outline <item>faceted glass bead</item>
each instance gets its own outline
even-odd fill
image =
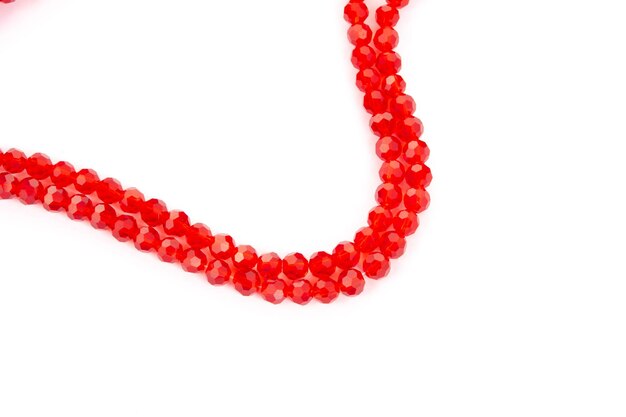
[[[374,44],[379,51],[386,52],[390,51],[397,47],[399,43],[399,36],[397,31],[391,27],[381,27],[376,33],[374,37]]]
[[[14,149],[10,149],[4,153],[3,159],[3,163],[5,170],[11,173],[19,173],[23,171],[26,167],[26,163],[27,159],[25,154],[21,151]]]
[[[245,270],[253,269],[256,265],[258,260],[258,256],[256,250],[252,246],[246,245],[241,245],[237,247],[235,252],[232,258],[234,266],[240,269]]]
[[[405,237],[414,234],[417,230],[419,226],[419,220],[418,215],[414,213],[407,210],[400,210],[396,215],[393,222],[393,226],[395,231],[400,235]]]
[[[402,145],[397,139],[392,136],[386,136],[379,139],[376,144],[376,152],[380,159],[384,161],[389,161],[396,160],[402,153]]]
[[[416,188],[425,188],[429,186],[432,180],[432,174],[430,168],[424,165],[417,164],[410,167],[407,171],[405,177],[407,183],[409,187]]]
[[[195,249],[191,248],[180,253],[180,257],[179,259],[184,270],[191,273],[195,273],[199,272],[204,271],[207,265],[207,258],[202,251]]]
[[[308,304],[311,300],[313,295],[313,291],[311,283],[305,279],[297,279],[291,283],[288,287],[288,296],[293,302],[297,304],[304,305]]]
[[[243,295],[246,296],[252,295],[256,291],[260,284],[260,280],[259,276],[257,272],[253,270],[237,270],[233,277],[233,282],[235,289]]]
[[[381,75],[376,69],[372,68],[365,68],[358,72],[356,80],[357,80],[356,84],[360,91],[365,92],[376,90],[380,87],[381,79]]]
[[[370,27],[366,24],[358,23],[350,27],[348,31],[348,38],[351,43],[356,46],[366,45],[369,44],[372,38],[372,31]]]
[[[406,246],[406,242],[404,238],[399,234],[395,232],[387,232],[381,236],[380,245],[380,251],[388,258],[392,259],[396,259],[403,255],[405,251]]]
[[[389,183],[383,183],[377,190],[376,194],[377,202],[382,206],[388,209],[392,209],[397,207],[401,204],[402,200],[402,191],[398,185]]]
[[[145,226],[140,228],[138,233],[134,240],[135,247],[139,250],[145,252],[156,251],[160,246],[161,241],[159,233],[153,228],[148,226]]]
[[[115,209],[111,206],[105,203],[101,203],[94,206],[93,214],[91,216],[91,223],[94,228],[99,229],[113,229],[114,226],[117,219],[117,214]]]
[[[377,114],[385,112],[387,108],[387,99],[385,95],[380,91],[376,90],[372,90],[365,93],[364,97],[363,102],[364,107],[368,113],[373,114]]]
[[[299,279],[305,277],[308,271],[308,262],[306,258],[300,253],[293,253],[286,256],[283,260],[283,273],[289,278],[293,280]]]
[[[390,52],[384,52],[379,55],[375,65],[382,75],[388,75],[397,74],[401,69],[402,62],[400,57],[398,53],[392,51]]]
[[[230,258],[234,255],[235,251],[235,244],[233,239],[231,236],[223,234],[215,235],[213,241],[210,246],[210,250],[213,256],[218,259],[225,260]]]
[[[82,220],[89,219],[92,215],[94,210],[94,206],[92,200],[88,197],[84,195],[80,194],[76,194],[70,198],[67,210],[67,214],[71,219],[78,220]]]
[[[417,140],[412,140],[406,144],[404,151],[403,158],[409,165],[422,164],[428,160],[430,153],[428,146],[423,141]]]
[[[53,183],[59,187],[66,187],[75,182],[76,172],[73,166],[67,162],[63,161],[60,161],[53,166],[51,174],[51,179]]]
[[[390,270],[390,264],[388,259],[382,253],[378,252],[374,252],[367,255],[366,256],[363,262],[363,270],[366,276],[373,279],[379,279],[387,276]]]
[[[400,119],[403,119],[410,116],[414,114],[416,110],[416,104],[414,100],[411,96],[404,94],[399,95],[390,101],[390,110],[394,115]]]
[[[351,60],[354,67],[358,69],[368,68],[373,66],[376,61],[376,53],[371,47],[366,45],[362,45],[355,48],[353,51]]]
[[[313,293],[315,298],[321,302],[327,304],[332,302],[338,297],[340,289],[339,287],[339,283],[327,277],[320,277],[313,286]]]
[[[258,260],[256,269],[261,277],[265,280],[270,280],[278,277],[282,270],[282,259],[275,253],[268,253],[260,256]]]
[[[111,178],[106,178],[98,183],[96,187],[97,194],[100,199],[105,203],[112,204],[121,201],[124,195],[124,191],[121,184],[118,180]]]
[[[197,249],[201,249],[208,248],[213,240],[213,236],[211,230],[205,225],[201,223],[196,223],[187,229],[186,237],[187,241],[191,247]]]
[[[17,191],[18,182],[16,178],[10,173],[5,172],[0,174],[0,199],[8,199],[13,197],[15,191]]]
[[[405,169],[402,163],[396,160],[383,163],[379,171],[379,175],[382,181],[394,184],[400,184],[405,177]]]
[[[263,298],[267,301],[274,304],[279,304],[285,300],[286,296],[287,286],[284,280],[278,279],[272,279],[270,280],[265,280],[261,287],[260,293]]]
[[[120,202],[120,208],[124,211],[128,213],[138,213],[141,209],[144,202],[144,195],[140,191],[135,188],[130,188],[124,191],[123,196]]]
[[[398,8],[401,8],[406,6],[409,4],[409,0],[387,0],[387,2],[390,6]]]
[[[36,179],[27,177],[21,180],[17,185],[17,197],[24,203],[29,205],[42,201],[44,193],[44,189],[40,182]]]
[[[415,213],[420,213],[427,209],[429,205],[430,201],[430,196],[426,190],[420,189],[411,188],[405,192],[404,202],[406,209]]]
[[[365,285],[365,280],[361,272],[355,269],[349,269],[342,272],[339,277],[338,282],[339,280],[340,289],[342,293],[348,296],[354,296],[358,295],[363,292]]]
[[[317,277],[329,277],[334,273],[336,268],[334,262],[332,255],[326,252],[316,252],[310,257],[309,264],[309,269],[312,274]]]
[[[394,97],[400,94],[403,94],[406,88],[406,83],[400,75],[396,74],[392,74],[384,77],[381,83],[381,89],[383,93],[390,97]]]
[[[391,226],[393,218],[391,212],[383,207],[379,206],[373,209],[369,212],[368,219],[368,223],[371,228],[380,233],[385,231]]]
[[[380,236],[372,227],[366,227],[362,228],[356,233],[354,242],[357,250],[363,253],[371,252],[377,248],[378,248]]]
[[[399,11],[394,7],[387,5],[385,5],[378,8],[376,12],[376,21],[380,27],[391,26],[391,27],[395,26],[398,22],[400,18]]]
[[[179,241],[174,238],[168,237],[163,239],[157,252],[158,257],[164,262],[173,263],[179,260],[181,251],[182,251],[182,246]]]
[[[86,195],[93,193],[96,189],[99,183],[99,177],[97,173],[93,170],[89,169],[81,169],[76,175],[74,183],[77,190],[82,193]]]
[[[169,213],[168,217],[163,226],[166,233],[175,236],[185,236],[190,226],[189,219],[186,213],[176,210],[174,210]]]
[[[113,236],[118,240],[122,242],[133,240],[138,236],[139,230],[136,220],[132,216],[128,215],[120,215],[117,219],[112,230]]]
[[[417,140],[422,136],[424,129],[422,122],[417,118],[413,117],[409,117],[398,123],[397,130],[397,134],[400,139],[406,142]]]
[[[221,260],[212,260],[208,265],[206,271],[206,276],[209,283],[213,285],[223,285],[230,281],[231,275],[231,270],[228,264]]]
[[[169,213],[167,207],[163,201],[156,199],[150,199],[143,204],[140,212],[142,220],[152,227],[160,226],[168,219]]]
[[[34,178],[40,180],[44,179],[50,176],[52,169],[52,165],[51,161],[48,156],[40,153],[36,153],[27,159],[26,166],[26,170],[29,175]]]
[[[44,208],[50,211],[59,211],[67,209],[70,199],[68,194],[66,190],[53,185],[50,185],[46,190],[43,199],[43,204]]]
[[[342,242],[337,245],[333,251],[333,260],[336,266],[343,269],[347,269],[356,266],[360,258],[360,254],[355,245],[351,242]]]
[[[388,136],[392,134],[394,130],[395,125],[395,121],[391,113],[387,112],[373,115],[370,121],[370,126],[373,132],[377,135],[381,137]]]
[[[369,14],[368,7],[364,3],[360,2],[351,2],[345,6],[344,11],[344,17],[347,22],[353,24],[360,23],[364,22],[367,18]]]

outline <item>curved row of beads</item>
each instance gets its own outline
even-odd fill
[[[357,85],[364,94],[364,108],[372,114],[371,128],[378,137],[376,152],[383,161],[380,171],[381,185],[375,193],[378,204],[368,215],[368,225],[358,231],[352,241],[339,243],[332,252],[316,252],[308,259],[298,252],[281,258],[275,253],[259,254],[249,245],[236,245],[232,237],[224,234],[214,234],[203,224],[191,224],[185,212],[168,209],[161,200],[145,199],[142,193],[134,188],[125,189],[113,178],[100,179],[96,172],[89,169],[77,170],[69,163],[62,161],[54,164],[44,154],[35,154],[29,157],[19,150],[0,151],[0,199],[17,198],[25,204],[41,203],[48,211],[65,212],[71,219],[89,221],[95,228],[110,230],[119,241],[131,241],[141,251],[154,252],[165,262],[178,263],[188,272],[204,274],[210,283],[217,285],[231,283],[243,296],[258,293],[268,302],[279,303],[286,299],[304,305],[314,298],[325,303],[333,301],[341,293],[352,296],[362,293],[365,283],[363,274],[372,279],[382,278],[389,273],[389,261],[404,254],[406,237],[417,231],[419,223],[417,214],[429,207],[429,196],[426,189],[432,178],[429,168],[424,165],[429,155],[428,147],[420,139],[423,129],[421,122],[413,116],[416,102],[404,93],[406,85],[399,73],[402,59],[393,49],[398,45],[398,35],[394,28],[399,18],[398,9],[408,4],[408,0],[390,0],[376,11],[376,20],[380,27],[375,33],[364,23],[370,11],[362,0],[351,0],[345,8],[345,18],[351,25],[347,35],[355,47],[351,60],[358,70]],[[1,4],[12,0],[0,0]]]

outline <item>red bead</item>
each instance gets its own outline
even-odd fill
[[[406,172],[405,179],[409,187],[416,188],[425,188],[429,186],[432,180],[432,174],[430,168],[424,165],[417,164],[410,167]]]
[[[380,251],[388,258],[392,259],[396,259],[403,255],[405,251],[406,245],[405,239],[396,232],[387,232],[381,236],[380,245]]]
[[[360,69],[372,67],[376,61],[376,55],[374,50],[370,47],[366,45],[362,45],[355,48],[352,54],[352,63],[355,68]]]
[[[66,190],[53,185],[50,185],[46,190],[43,199],[43,204],[44,208],[50,211],[57,211],[66,210],[68,206],[70,198]]]
[[[258,260],[258,256],[256,250],[252,246],[246,245],[241,245],[237,247],[235,252],[232,258],[234,266],[240,269],[246,270],[253,269],[256,265]]]
[[[169,213],[167,207],[163,201],[156,199],[150,199],[143,204],[140,212],[142,219],[149,225],[154,227],[162,225],[169,217]]]
[[[117,219],[117,214],[115,209],[111,206],[105,203],[101,203],[94,206],[93,213],[91,216],[91,223],[94,228],[99,229],[113,229],[114,226]]]
[[[347,269],[356,266],[360,258],[360,254],[355,245],[351,242],[342,242],[337,245],[333,251],[333,260],[335,264],[338,268]]]
[[[200,223],[196,223],[187,229],[186,237],[187,241],[191,247],[197,249],[201,249],[208,248],[213,240],[213,236],[211,230],[205,225]]]
[[[25,154],[21,151],[14,149],[10,149],[4,153],[3,159],[3,163],[5,170],[11,173],[19,173],[23,171],[26,167],[27,159]]]
[[[186,213],[180,211],[174,210],[169,213],[168,217],[163,226],[166,233],[170,235],[179,236],[184,236],[187,232],[190,226],[189,219]]]
[[[97,194],[100,199],[105,203],[112,204],[121,201],[124,195],[124,191],[120,182],[115,179],[111,178],[106,178],[98,183],[96,187]]]
[[[409,165],[422,164],[428,160],[430,153],[428,146],[423,141],[417,140],[412,140],[406,144],[404,151],[403,158]]]
[[[75,182],[76,172],[73,166],[67,162],[61,161],[52,166],[51,178],[52,182],[59,187],[66,187]]]
[[[393,218],[390,211],[380,206],[373,208],[369,213],[368,218],[368,223],[371,228],[380,233],[385,231],[391,226]]]
[[[180,253],[180,257],[179,259],[184,270],[191,273],[195,273],[200,272],[205,270],[207,265],[207,259],[202,251],[191,248],[185,251]]]
[[[40,201],[42,201],[44,193],[44,189],[40,182],[33,178],[28,177],[21,180],[17,185],[17,196],[23,203],[28,204],[34,204]]]
[[[326,277],[321,277],[313,286],[313,293],[315,298],[321,302],[326,304],[330,303],[335,300],[338,296],[340,290],[338,282]]]
[[[380,54],[376,62],[376,66],[379,71],[384,75],[390,75],[397,74],[401,69],[402,63],[401,58],[398,53],[391,51],[393,52],[385,52]]]
[[[80,192],[86,195],[93,193],[96,189],[99,183],[99,177],[97,173],[93,170],[89,169],[81,169],[76,175],[74,182],[76,189]]]
[[[283,273],[289,278],[293,280],[299,279],[305,277],[308,271],[308,262],[306,258],[300,253],[293,253],[286,256],[283,260]]]
[[[164,262],[173,263],[179,260],[181,251],[182,251],[182,246],[179,241],[174,238],[166,237],[168,238],[163,239],[157,251],[157,256]]]
[[[376,90],[372,90],[365,93],[363,103],[365,109],[371,114],[375,114],[384,113],[387,108],[387,97],[380,91]]]
[[[363,292],[365,284],[365,280],[361,272],[355,269],[350,269],[342,272],[338,278],[340,289],[342,293],[348,296],[354,296],[358,295]]]
[[[347,22],[353,24],[364,22],[367,18],[369,14],[368,7],[364,3],[360,2],[351,2],[345,6],[344,11],[344,17]]]
[[[235,289],[243,295],[248,296],[252,294],[256,291],[260,284],[260,280],[257,272],[253,270],[239,270],[235,272],[233,278],[233,282]]]
[[[118,240],[122,242],[133,240],[138,236],[139,230],[136,221],[132,216],[128,215],[120,215],[114,224],[112,231],[114,237]]]
[[[157,251],[160,246],[161,242],[160,235],[153,227],[145,226],[140,228],[138,233],[134,240],[135,247],[139,250],[144,252]]]
[[[408,117],[398,124],[397,129],[397,134],[400,139],[406,142],[417,140],[422,136],[424,129],[422,122],[418,118],[412,117]]]
[[[67,214],[71,219],[78,220],[82,220],[89,219],[92,215],[94,210],[94,206],[92,201],[89,197],[80,194],[76,194],[70,198],[67,210]]]
[[[270,280],[278,277],[282,270],[282,259],[275,253],[268,253],[262,255],[258,258],[257,267],[256,266],[257,271],[263,280]]]
[[[372,68],[366,68],[359,71],[357,75],[357,80],[356,84],[360,91],[365,92],[376,90],[380,87],[381,79],[381,75],[376,69]]]
[[[313,291],[311,283],[305,279],[299,279],[292,282],[288,287],[288,297],[295,303],[302,305],[304,305],[310,302],[312,298],[312,291]]]
[[[414,100],[410,95],[403,94],[396,97],[390,101],[390,110],[394,115],[400,119],[403,119],[412,115],[416,110],[416,104]]]
[[[379,279],[387,276],[390,270],[390,266],[389,261],[382,253],[378,252],[374,252],[367,255],[364,260],[363,265],[363,273],[370,278],[375,279]]]
[[[226,260],[234,255],[235,251],[235,244],[233,239],[231,236],[223,234],[215,235],[213,241],[210,246],[210,250],[214,257],[218,259]]]
[[[315,252],[311,257],[309,261],[309,269],[311,273],[315,276],[320,277],[329,277],[334,273],[336,268],[332,256],[326,252]]]
[[[26,163],[26,170],[29,175],[34,178],[40,180],[44,179],[50,176],[52,171],[52,165],[51,161],[48,156],[40,153],[36,153],[29,157]]]
[[[399,140],[398,140],[392,136],[386,136],[379,139],[376,144],[376,152],[379,157],[380,158],[385,161],[389,161],[396,160],[402,153],[402,146]]]
[[[379,51],[387,52],[392,50],[398,46],[399,42],[399,36],[397,31],[391,27],[381,27],[376,33],[374,37],[374,44]]]
[[[348,31],[348,38],[351,43],[356,46],[366,45],[369,44],[372,38],[372,31],[368,25],[359,23],[350,27]]]
[[[360,229],[355,236],[355,245],[356,249],[363,253],[370,252],[378,248],[380,236],[373,228],[369,227],[365,227]]]
[[[390,6],[398,8],[401,8],[406,6],[409,4],[409,0],[387,0],[387,2]]]
[[[0,199],[8,199],[13,197],[15,192],[17,191],[18,181],[12,174],[4,172],[4,173],[0,172]]]
[[[398,185],[389,183],[384,183],[377,189],[376,194],[377,202],[382,206],[388,209],[392,209],[398,207],[402,201],[402,191]]]
[[[393,133],[395,124],[392,114],[388,112],[373,115],[370,121],[370,126],[373,132],[380,137],[387,136]]]
[[[128,213],[138,213],[141,209],[144,202],[144,195],[140,191],[135,188],[130,188],[124,191],[123,196],[120,202],[120,208],[124,211]]]
[[[405,169],[402,163],[396,160],[383,163],[379,171],[379,175],[382,181],[394,184],[400,184],[405,177]]]
[[[383,93],[389,97],[394,97],[400,94],[403,94],[406,88],[406,83],[402,77],[398,74],[395,74],[384,77],[381,83],[381,89]]]
[[[394,7],[387,5],[385,5],[378,8],[376,12],[376,21],[380,27],[390,26],[394,26],[398,23],[400,16],[399,11]]]
[[[279,304],[284,301],[286,297],[287,285],[283,280],[279,279],[273,279],[264,281],[261,287],[260,293],[263,298],[267,301],[274,304]]]
[[[223,285],[230,281],[231,275],[231,271],[229,265],[225,262],[221,260],[212,260],[208,265],[206,271],[206,276],[209,283],[213,285]]]
[[[428,208],[430,201],[430,197],[427,191],[420,189],[415,189],[413,188],[406,191],[404,199],[404,202],[406,209],[416,213],[422,212]]]
[[[403,210],[397,213],[393,221],[393,226],[395,231],[400,235],[405,237],[414,234],[417,230],[419,226],[419,220],[418,215],[414,213],[407,210]]]

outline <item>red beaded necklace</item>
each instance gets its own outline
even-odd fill
[[[132,242],[139,251],[155,252],[162,261],[180,264],[185,271],[204,274],[212,285],[232,284],[237,291],[246,296],[258,293],[267,301],[278,304],[287,298],[298,304],[306,304],[314,298],[325,303],[333,302],[340,293],[350,296],[361,294],[365,284],[363,274],[372,279],[381,279],[390,272],[390,260],[400,257],[405,251],[406,237],[414,233],[419,226],[418,214],[429,206],[429,195],[425,189],[431,183],[431,170],[425,164],[430,150],[420,138],[423,132],[422,122],[413,115],[416,108],[414,100],[404,92],[406,85],[399,73],[402,59],[394,50],[400,39],[394,27],[399,19],[399,9],[407,5],[410,0],[387,0],[387,4],[377,9],[375,19],[379,27],[375,34],[365,22],[370,12],[363,0],[350,0],[344,10],[344,16],[350,25],[347,36],[353,45],[352,62],[358,71],[355,82],[364,95],[364,108],[372,114],[370,127],[379,138],[376,144],[376,153],[383,161],[379,172],[382,183],[376,191],[377,206],[369,212],[368,226],[358,230],[353,240],[339,243],[332,252],[316,252],[308,259],[300,253],[288,254],[282,258],[275,253],[258,254],[252,246],[236,245],[231,235],[213,234],[207,226],[199,223],[191,224],[187,215],[181,211],[168,209],[163,201],[156,199],[145,199],[143,194],[135,188],[124,189],[118,181],[112,178],[101,179],[92,169],[77,170],[65,160],[55,164],[46,156],[38,152],[28,157],[16,148],[0,153],[0,199],[17,198],[25,204],[41,204],[49,211],[66,213],[71,219],[88,221],[97,229],[109,230],[118,241]],[[10,3],[14,0],[0,0],[0,3]]]

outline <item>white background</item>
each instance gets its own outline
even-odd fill
[[[626,123],[625,5],[620,0],[571,1],[419,0],[403,11],[399,27],[405,78],[417,102],[432,152],[432,204],[419,231],[387,280],[369,284],[364,295],[330,305],[272,306],[256,298],[245,299],[229,288],[217,288],[77,222],[11,201],[0,202],[0,415],[5,416],[551,416],[626,416],[626,204],[624,196]],[[277,252],[329,250],[364,224],[377,182],[377,165],[366,117],[356,92],[342,17],[343,1],[20,0],[0,9],[0,147],[42,152],[119,179],[211,226],[214,231],[231,233],[238,242]]]

